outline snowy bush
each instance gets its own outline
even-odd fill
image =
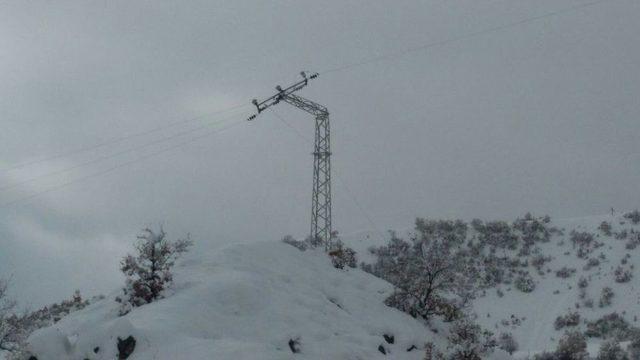
[[[538,242],[547,242],[550,240],[551,232],[545,225],[549,223],[550,219],[546,216],[542,218],[537,218],[528,212],[523,218],[516,219],[513,224],[513,228],[519,231],[525,247],[529,247]]]
[[[479,232],[479,239],[482,244],[486,244],[493,248],[516,250],[518,243],[518,236],[514,234],[509,224],[503,221],[494,221],[481,224],[476,223],[474,229]]]
[[[588,280],[584,277],[580,277],[579,281],[578,282],[578,287],[581,289],[586,289],[588,286]]]
[[[17,313],[12,314],[0,321],[0,349],[9,350],[11,351],[10,359],[22,360],[28,358],[25,348],[25,343],[28,336],[33,332],[38,329],[52,325],[67,315],[75,311],[80,310],[89,305],[90,301],[82,298],[79,291],[76,291],[70,299],[57,303],[52,304],[31,312]],[[101,299],[101,297],[97,297],[91,300]]]
[[[482,275],[482,285],[489,287],[509,282],[507,278],[507,274],[505,270],[506,266],[504,263],[504,259],[499,258],[494,255],[490,255],[482,258],[482,264],[483,268]]]
[[[447,338],[448,343],[445,353],[445,359],[456,360],[480,360],[492,353],[497,344],[492,333],[486,330],[482,330],[479,326],[467,318],[462,318],[454,323],[450,329]]]
[[[627,238],[628,236],[628,231],[625,229],[622,230],[618,232],[614,232],[614,236],[616,240],[623,240]]]
[[[283,242],[296,248],[301,251],[306,251],[308,247],[308,243],[304,241],[300,241],[295,239],[292,235],[287,235],[283,237],[282,242]]]
[[[559,360],[584,360],[588,359],[587,346],[584,335],[577,331],[573,331],[571,332],[567,332],[560,340],[555,352],[555,358]]]
[[[534,291],[536,286],[534,281],[531,277],[528,272],[523,274],[522,274],[516,278],[514,284],[516,288],[517,289],[525,293],[529,293]]]
[[[572,276],[576,271],[577,270],[573,268],[569,268],[565,266],[566,267],[561,268],[560,270],[556,271],[556,276],[560,278],[568,278]]]
[[[530,262],[532,266],[534,266],[537,270],[541,270],[545,263],[551,261],[551,257],[549,256],[545,256],[542,254],[537,254],[532,257]]]
[[[463,244],[467,236],[468,227],[466,223],[460,220],[432,220],[417,218],[415,226],[417,231],[421,237],[421,241],[427,241],[434,239],[438,239],[449,244],[451,246],[459,245]]]
[[[598,228],[603,234],[607,236],[611,236],[612,234],[612,229],[611,224],[605,221],[603,221],[599,226]]]
[[[614,271],[614,277],[616,282],[621,283],[625,283],[630,281],[632,277],[631,271],[625,269],[620,266],[618,266]]]
[[[594,243],[594,238],[593,234],[585,232],[576,232],[575,230],[570,233],[570,239],[573,245],[578,248],[577,256],[580,258],[585,258],[592,251],[592,247]]]
[[[135,246],[136,255],[128,255],[121,261],[121,271],[126,275],[126,283],[124,289],[124,296],[115,299],[122,303],[121,314],[125,314],[133,307],[144,305],[162,297],[166,287],[172,280],[171,269],[179,256],[188,250],[192,243],[189,237],[172,241],[167,240],[165,231],[161,228],[158,233],[146,227],[138,238],[138,242]]]
[[[636,233],[628,239],[626,245],[625,243],[625,248],[628,250],[632,250],[636,248],[640,243],[640,236]]]
[[[461,307],[466,306],[470,300],[470,295],[473,291],[473,277],[476,272],[470,269],[469,258],[466,253],[455,249],[454,244],[448,236],[442,238],[434,237],[437,232],[425,224],[433,224],[418,221],[416,228],[419,233],[410,244],[391,233],[392,237],[388,245],[374,250],[377,257],[376,263],[370,268],[374,274],[388,281],[396,287],[394,293],[385,300],[386,304],[406,312],[413,316],[427,319],[433,315],[442,314],[443,308],[446,313],[451,313],[450,305]],[[456,297],[461,301],[451,302]]]
[[[640,335],[636,333],[631,339],[631,341],[627,348],[628,353],[631,360],[640,360]]]
[[[511,333],[501,333],[497,341],[498,347],[511,355],[516,351],[517,351],[519,347],[517,342]]]
[[[445,357],[444,353],[439,350],[438,349],[432,342],[427,342],[424,347],[425,354],[423,358],[423,360],[446,360]]]
[[[618,341],[614,339],[609,339],[601,343],[598,355],[596,359],[599,360],[628,360],[629,358],[627,354],[621,347]]]
[[[587,260],[587,264],[583,267],[583,270],[587,271],[600,265],[600,260],[597,258],[590,258]]]
[[[544,352],[534,355],[534,360],[557,360],[556,354],[552,352],[544,351]]]
[[[614,294],[613,290],[609,287],[605,287],[601,290],[601,294],[599,302],[599,307],[603,307],[611,305],[611,301],[614,296]]]
[[[563,316],[558,316],[554,322],[554,326],[556,330],[560,330],[566,327],[573,327],[579,325],[580,321],[580,314],[577,312],[571,312]]]
[[[626,218],[630,220],[633,224],[637,224],[640,223],[640,211],[636,210],[624,214],[624,218]]]
[[[595,321],[591,321],[587,323],[587,329],[585,333],[588,337],[605,338],[603,339],[612,338],[616,338],[622,341],[630,337],[633,333],[631,328],[627,321],[621,316],[615,312],[614,313],[608,314]]]
[[[16,303],[8,298],[8,289],[9,285],[7,280],[0,279],[0,350],[9,351],[13,351],[19,348],[22,337],[22,328],[17,320],[17,318],[13,313]]]
[[[346,266],[353,268],[357,267],[357,263],[356,252],[352,249],[345,246],[341,240],[336,240],[338,241],[333,242],[332,248],[329,252],[329,255],[335,268],[342,269]]]

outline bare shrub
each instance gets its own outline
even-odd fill
[[[335,268],[342,269],[346,266],[353,268],[357,268],[357,263],[356,252],[351,248],[345,246],[341,240],[336,240],[338,241],[333,242],[332,248],[328,253],[332,261],[332,263]]]
[[[574,327],[580,324],[580,314],[577,312],[571,312],[563,316],[558,316],[554,322],[554,326],[556,330],[560,330],[566,327]]]
[[[630,281],[632,277],[632,274],[630,270],[625,269],[620,266],[618,266],[614,271],[614,277],[616,282],[621,283],[625,283]]]
[[[614,294],[613,290],[609,287],[605,287],[601,290],[601,294],[599,302],[599,307],[603,307],[611,305],[611,300],[613,299],[614,295]]]
[[[596,359],[599,360],[628,360],[629,358],[627,354],[621,347],[619,342],[615,339],[608,339],[601,343],[598,355]]]
[[[162,297],[166,287],[173,279],[171,269],[178,257],[188,250],[192,243],[188,235],[185,239],[179,239],[173,242],[166,239],[166,233],[161,227],[158,233],[146,227],[138,238],[138,242],[135,246],[136,252],[135,256],[129,254],[121,261],[121,271],[126,275],[126,283],[124,289],[124,297],[117,298],[122,304],[121,314],[126,314],[131,308],[150,303]]]
[[[561,360],[586,360],[589,356],[586,350],[587,348],[586,340],[583,334],[577,331],[566,332],[560,340],[555,352],[556,359]]]
[[[602,221],[598,228],[605,236],[611,236],[612,234],[612,227],[610,223],[605,221]]]
[[[517,342],[511,333],[501,333],[497,341],[498,347],[511,355],[513,355],[514,352],[518,350],[519,346]]]
[[[633,224],[637,224],[640,223],[640,211],[636,210],[629,212],[624,214],[624,218],[629,219]]]
[[[529,274],[530,273],[526,272],[517,277],[514,283],[514,286],[519,290],[525,293],[529,293],[534,291],[536,286],[535,282]]]
[[[569,268],[565,266],[566,267],[561,268],[560,270],[556,271],[556,276],[560,278],[568,278],[572,276],[576,271],[577,270],[573,268]]]
[[[282,242],[283,242],[296,248],[301,251],[306,251],[309,245],[307,242],[303,241],[296,240],[293,236],[289,235],[287,235],[283,237]]]

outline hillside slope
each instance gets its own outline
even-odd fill
[[[587,322],[592,322],[608,314],[617,313],[632,326],[640,327],[640,275],[636,272],[640,264],[640,226],[618,214],[554,220],[549,225],[560,229],[561,233],[552,234],[549,242],[536,244],[537,249],[530,256],[518,256],[518,251],[498,250],[499,257],[504,255],[528,264],[519,270],[530,273],[536,287],[531,293],[520,292],[511,284],[503,284],[480,292],[474,301],[472,309],[480,325],[494,333],[511,332],[519,344],[520,350],[514,354],[514,358],[522,358],[546,350],[553,350],[566,330],[587,330]],[[368,248],[382,245],[389,240],[372,231],[363,231],[344,237],[345,243],[358,251],[365,262],[373,262],[376,258],[368,252]],[[596,246],[590,247],[590,253],[581,258],[577,256],[578,248],[571,240],[571,231],[591,233]],[[566,315],[576,311],[580,316],[579,325],[556,329],[554,323],[557,317]],[[599,306],[602,288],[610,287],[614,295],[609,305]],[[619,266],[633,276],[626,282],[616,282],[615,271]],[[588,339],[590,353],[595,356],[602,338],[592,337]],[[534,256],[542,256],[548,259],[539,271],[532,263]],[[581,298],[578,283],[581,278],[586,279],[588,284],[584,290],[585,295]],[[470,225],[466,240],[477,241],[477,234]],[[611,224],[610,235],[605,234],[599,227],[604,222]],[[559,277],[556,273],[565,267],[569,270],[567,278]],[[398,233],[406,239],[412,231],[406,230]],[[588,266],[588,262],[597,260],[598,265]],[[593,306],[586,305],[591,301]],[[623,238],[620,234],[628,234]]]
[[[162,300],[136,309],[122,317],[118,317],[118,304],[114,301],[117,291],[103,300],[64,318],[54,326],[37,331],[29,339],[29,348],[39,360],[114,359],[117,353],[117,338],[135,337],[137,343],[130,360],[157,359],[266,359],[318,359],[422,359],[422,350],[405,351],[413,345],[421,346],[427,341],[440,342],[424,325],[403,313],[384,305],[383,301],[393,289],[389,284],[357,269],[343,271],[335,269],[323,253],[314,251],[301,252],[291,246],[279,242],[233,246],[217,252],[189,254],[177,265],[172,293]],[[290,339],[299,338],[301,353],[293,354],[288,345]],[[383,338],[383,333],[395,336],[394,344],[388,344]],[[377,349],[381,344],[389,354],[385,356]]]
[[[555,330],[554,323],[557,317],[573,312],[579,313],[581,318],[580,324],[576,328],[586,330],[585,321],[594,321],[607,314],[618,313],[633,326],[640,326],[637,319],[640,314],[640,276],[632,269],[640,265],[640,248],[626,249],[627,239],[617,239],[613,236],[606,236],[598,228],[603,221],[610,223],[616,232],[624,229],[638,231],[640,227],[632,225],[628,220],[614,216],[596,216],[557,221],[554,225],[564,229],[564,235],[554,236],[550,242],[540,245],[542,254],[552,259],[543,266],[544,275],[530,271],[536,283],[536,289],[531,293],[526,294],[505,285],[501,289],[505,295],[501,297],[494,291],[488,291],[486,295],[477,299],[474,304],[474,309],[479,315],[479,323],[493,331],[511,331],[520,342],[522,356],[544,349],[553,349],[566,329]],[[600,264],[590,268],[586,266],[588,261],[578,257],[570,239],[572,230],[594,234],[596,240],[604,245],[595,249],[589,258],[599,259]],[[615,269],[619,266],[630,271],[634,275],[628,282],[620,283],[615,281]],[[612,288],[614,295],[610,305],[600,306],[599,301],[602,289],[606,287]],[[575,270],[575,273],[566,278],[557,277],[556,272],[564,267]],[[581,299],[578,282],[581,277],[589,280],[585,290],[586,296]],[[590,338],[591,351],[594,356],[601,338]],[[512,324],[512,318],[521,318],[520,324]],[[593,300],[593,307],[584,306],[587,300]],[[625,266],[621,262],[629,254]]]

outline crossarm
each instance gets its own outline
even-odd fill
[[[282,98],[282,100],[294,106],[315,116],[315,117],[322,116],[328,116],[328,112],[327,108],[310,100],[294,94],[288,94]]]

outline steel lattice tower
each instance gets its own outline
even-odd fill
[[[284,89],[279,86],[275,87],[278,93],[261,102],[254,99],[253,103],[260,113],[269,107],[283,101],[308,113],[315,117],[315,127],[313,181],[311,219],[311,229],[310,234],[312,241],[321,241],[327,251],[332,247],[331,240],[332,236],[331,169],[330,128],[329,113],[326,107],[293,93],[307,85],[310,79],[315,79],[318,75],[317,73],[307,77],[306,73],[302,72],[303,80]],[[248,120],[254,120],[257,114],[251,116]]]

